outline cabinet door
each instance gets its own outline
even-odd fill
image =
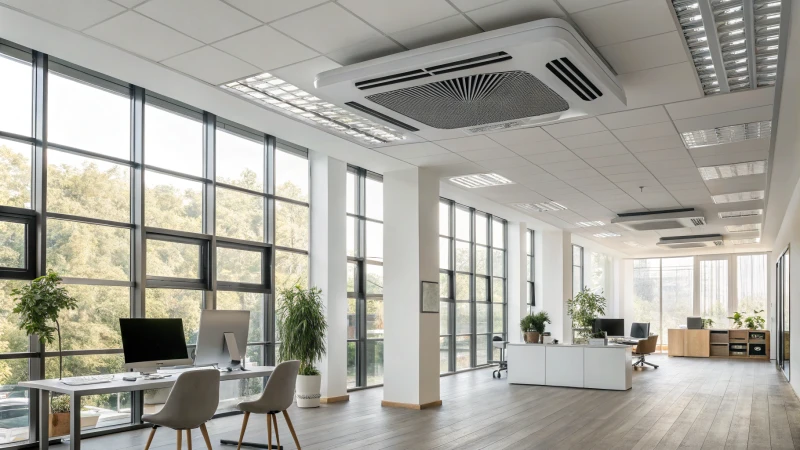
[[[685,356],[685,332],[688,330],[682,329],[668,329],[668,356]]]
[[[710,330],[686,330],[686,335],[685,356],[696,357],[710,357]]]

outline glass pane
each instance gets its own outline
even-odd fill
[[[749,312],[762,310],[766,311],[768,303],[767,278],[767,255],[762,254],[760,255],[745,255],[737,256],[737,269],[738,273],[737,280],[737,311],[745,311]],[[766,312],[759,314],[766,318]]]
[[[128,167],[99,160],[57,151],[51,149],[48,153],[47,207],[49,212],[61,213],[122,222],[130,222],[130,168]]]
[[[686,323],[686,318],[693,315],[693,308],[694,258],[690,257],[683,258],[662,258],[662,277],[661,286],[662,306],[661,319],[664,333],[651,325],[650,331],[660,336],[661,345],[668,344],[668,334],[666,330],[670,328],[679,328]],[[714,324],[714,328],[727,328],[727,322]]]
[[[476,338],[476,365],[484,365],[488,363],[488,348],[489,336],[485,335],[477,335]]]
[[[476,303],[476,333],[486,333],[491,331],[489,328],[489,304],[485,303]]]
[[[527,260],[527,281],[531,281],[530,282],[534,281],[535,276],[534,269],[534,261],[533,257],[528,257]]]
[[[456,238],[464,240],[471,240],[470,233],[470,212],[466,210],[456,206],[455,218],[456,222]]]
[[[634,315],[633,320],[636,322],[645,322],[650,323],[650,330],[655,333],[659,333],[661,326],[660,319],[661,315],[660,306],[660,294],[659,290],[660,278],[661,260],[657,258],[651,259],[637,259],[633,261],[633,307]],[[686,324],[686,315],[682,320],[682,324]],[[694,280],[691,278],[687,281],[692,285]]]
[[[488,245],[488,218],[485,214],[475,213],[475,242],[478,244]]]
[[[495,248],[505,248],[505,225],[503,221],[498,220],[494,219],[492,225],[492,236],[493,234],[492,242],[492,246]]]
[[[357,339],[357,309],[356,304],[357,300],[353,298],[348,298],[347,328],[347,339]]]
[[[32,149],[31,145],[5,139],[0,139],[0,205],[11,206],[25,208],[31,208],[32,155]],[[2,67],[4,58],[0,57],[0,67]],[[2,124],[2,113],[0,111],[0,124]],[[4,77],[1,70],[0,77]],[[4,89],[0,86],[0,92]]]
[[[528,255],[533,255],[533,249],[532,245],[533,231],[531,230],[527,230],[526,235],[526,250]]]
[[[300,201],[308,202],[309,198],[309,168],[307,159],[288,152],[278,149],[275,153],[275,194],[278,196]]]
[[[470,276],[463,274],[455,274],[455,281],[456,285],[455,294],[456,300],[471,300],[470,289]]]
[[[215,145],[216,155],[216,181],[256,191],[264,192],[264,171],[265,147],[263,142],[258,142],[226,131],[217,128]]]
[[[28,281],[16,280],[8,280],[2,279],[0,282],[0,349],[4,352],[28,352],[28,338],[24,331],[18,328],[19,318],[18,314],[12,312],[15,302],[11,297],[11,293],[14,289],[18,289],[30,283]],[[0,361],[0,380],[0,384],[14,384],[19,381],[25,381],[28,379],[27,364],[27,359],[24,360],[24,368],[17,366],[18,362]],[[4,367],[5,364],[10,366]]]
[[[446,203],[439,203],[439,234],[445,236],[450,236],[450,205]]]
[[[505,297],[504,280],[499,278],[493,278],[492,283],[492,302],[497,303],[505,303]]]
[[[225,291],[217,291],[217,310],[238,310],[250,312],[250,320],[248,342],[259,342],[264,340],[264,298],[265,294]]]
[[[357,265],[354,263],[347,263],[347,292],[356,292],[356,281]]]
[[[470,244],[465,242],[457,241],[456,240],[455,262],[455,269],[458,271],[471,272],[470,253]]]
[[[699,297],[702,317],[707,319],[710,318],[717,324],[729,324],[728,313],[728,262],[726,258],[722,260],[700,260]]]
[[[146,226],[201,233],[202,229],[202,195],[203,183],[171,176],[152,171],[145,171],[145,204]]]
[[[456,334],[469,334],[471,331],[471,307],[470,303],[455,302],[456,324]]]
[[[365,254],[366,258],[379,261],[383,261],[383,224],[367,221],[366,224],[366,250]]]
[[[467,369],[471,367],[470,355],[471,349],[471,340],[470,336],[458,336],[454,339],[456,339],[456,370],[460,370]]]
[[[183,322],[184,332],[186,338],[187,344],[196,344],[200,315],[203,303],[203,292],[198,290],[164,289],[156,289],[148,288],[146,291],[146,317],[151,318],[181,318]]]
[[[384,281],[383,272],[383,266],[380,266],[372,264],[366,264],[366,294],[382,294]]]
[[[217,280],[242,283],[262,284],[262,252],[221,247],[217,247]]]
[[[475,301],[489,301],[488,296],[488,278],[480,277],[475,277]]]
[[[448,274],[444,273],[440,273],[439,276],[440,298],[449,298],[450,296],[449,282],[449,278]]]
[[[26,268],[26,254],[25,250],[26,240],[26,225],[21,223],[0,221],[0,267],[20,269]]]
[[[383,383],[384,353],[384,345],[383,341],[367,341],[366,346],[367,382],[367,386],[375,385]]]
[[[574,245],[572,247],[572,265],[578,266],[582,265],[582,247]]]
[[[504,311],[504,305],[497,303],[492,305],[493,311],[493,327],[492,331],[495,333],[505,333],[504,324],[504,317],[503,315]]]
[[[144,139],[146,164],[174,171],[197,176],[203,176],[203,131],[202,122],[147,104],[145,108],[145,134]]]
[[[51,71],[48,80],[47,116],[48,141],[59,144],[125,159],[130,159],[131,101],[129,95],[123,95],[71,79]]]
[[[450,335],[449,326],[449,302],[440,302],[440,335]]]
[[[356,184],[357,178],[355,173],[348,171],[346,177],[346,212],[352,214],[356,214]]]
[[[573,266],[573,273],[572,277],[573,285],[573,296],[580,292],[583,288],[582,283],[582,271],[581,267]]]
[[[484,247],[476,244],[475,248],[476,256],[475,254],[476,264],[475,273],[485,275],[489,275],[488,270],[488,247]]]
[[[130,288],[113,286],[65,285],[68,293],[76,299],[78,306],[77,310],[62,312],[61,319],[62,346],[64,350],[109,349],[122,347],[119,329],[119,318],[127,318],[130,314]]]
[[[2,362],[3,370],[0,374],[0,391],[6,396],[3,400],[3,408],[0,420],[0,444],[21,443],[28,441],[29,435],[29,410],[28,403],[30,396],[28,389],[20,387],[16,384],[21,381],[27,381],[28,359],[10,359]]]
[[[309,207],[279,201],[275,201],[275,245],[284,247],[307,250],[309,239]]]
[[[216,229],[219,236],[252,241],[264,242],[265,229],[264,220],[264,198],[259,196],[247,194],[237,191],[216,187]]]
[[[0,54],[0,96],[3,100],[4,107],[0,109],[0,130],[31,137],[33,117],[32,109],[33,101],[33,83],[32,66],[30,62],[25,62]]]
[[[356,387],[356,342],[347,342],[347,389]]]
[[[367,177],[365,185],[366,217],[378,220],[383,220],[383,183],[370,177]]]
[[[307,287],[309,278],[308,255],[282,251],[276,251],[275,256],[275,284],[276,292],[289,287],[299,284],[303,287]]]
[[[367,327],[367,339],[382,339],[384,335],[384,319],[383,317],[384,307],[382,299],[367,299],[367,315],[366,319]]]
[[[237,411],[237,405],[242,401],[255,400],[259,398],[263,390],[265,378],[248,378],[250,379],[232,380],[224,381],[220,382],[219,402],[217,410],[217,413],[223,413]],[[259,345],[249,345],[245,355],[245,364],[248,368],[251,365],[262,365],[264,360],[263,353],[263,347]],[[147,402],[148,395],[146,390],[145,395],[145,402]],[[145,412],[147,410],[149,405],[145,405]]]
[[[55,270],[62,276],[69,277],[114,280],[130,280],[130,247],[131,231],[125,228],[121,228],[52,219],[48,219],[47,240],[47,262],[48,268]]]
[[[201,279],[201,247],[198,245],[156,240],[148,239],[147,244],[147,275],[154,277],[169,277],[174,278],[197,279]]]
[[[450,239],[439,237],[439,264],[441,269],[450,269]]]
[[[493,276],[498,277],[505,277],[505,251],[493,249],[492,252],[493,257],[492,264],[492,268]]]
[[[440,373],[445,373],[449,372],[449,349],[450,337],[440,337]]]
[[[356,224],[356,219],[352,217],[348,216],[346,219],[346,231],[347,235],[346,238],[347,252],[347,256],[356,256],[355,230]]]

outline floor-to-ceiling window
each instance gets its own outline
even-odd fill
[[[789,249],[786,249],[777,260],[776,267],[776,316],[778,329],[776,338],[777,346],[777,356],[778,364],[787,379],[791,378],[790,377],[790,271]]]
[[[532,313],[533,309],[536,305],[535,292],[535,271],[534,242],[534,230],[527,229],[526,232],[526,251],[527,255],[526,260],[526,273],[527,281],[526,286],[527,290],[526,295],[527,310],[528,314]]]
[[[573,296],[578,293],[586,287],[584,283],[584,248],[581,246],[572,244],[572,274]]]
[[[700,306],[699,312],[702,317],[712,319],[716,325],[727,324],[728,322],[729,273],[729,260],[727,256],[723,258],[713,257],[704,257],[699,259],[698,297]]]
[[[187,342],[193,348],[202,309],[245,309],[252,314],[246,358],[252,364],[275,363],[274,291],[293,284],[307,285],[309,239],[308,162],[305,150],[132,85],[6,43],[0,46],[0,198],[0,398],[18,398],[14,415],[0,418],[4,443],[27,440],[36,403],[27,390],[15,388],[18,381],[56,376],[59,353],[49,346],[43,355],[37,341],[29,339],[18,329],[10,291],[51,268],[63,276],[66,289],[78,300],[78,309],[62,315],[64,376],[72,376],[123,371],[119,317],[174,317],[183,319]],[[148,400],[147,394],[111,393],[83,398],[84,414],[99,415],[98,428],[139,421],[139,415]],[[226,382],[220,389],[223,409],[236,399],[260,391],[259,380]]]
[[[384,350],[383,295],[383,185],[381,176],[356,167],[349,167],[346,180],[347,202],[347,246],[348,266],[347,270],[348,310],[347,324],[348,336],[348,388],[379,385],[383,383]]]
[[[442,300],[440,318],[440,371],[444,373],[466,369],[487,364],[489,360],[495,359],[492,344],[493,336],[506,337],[506,260],[506,224],[505,220],[443,198],[440,202],[440,295]]]

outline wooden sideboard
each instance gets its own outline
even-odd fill
[[[704,357],[744,358],[759,359],[769,359],[770,349],[770,331],[764,330],[734,329],[730,330],[720,329],[668,329],[668,356]]]

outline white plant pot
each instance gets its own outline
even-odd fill
[[[303,408],[310,408],[319,407],[320,405],[321,375],[316,375],[308,376],[298,375],[296,385],[296,398],[298,407]]]
[[[607,338],[590,338],[589,341],[589,345],[592,346],[605,346],[609,343],[608,342]]]

